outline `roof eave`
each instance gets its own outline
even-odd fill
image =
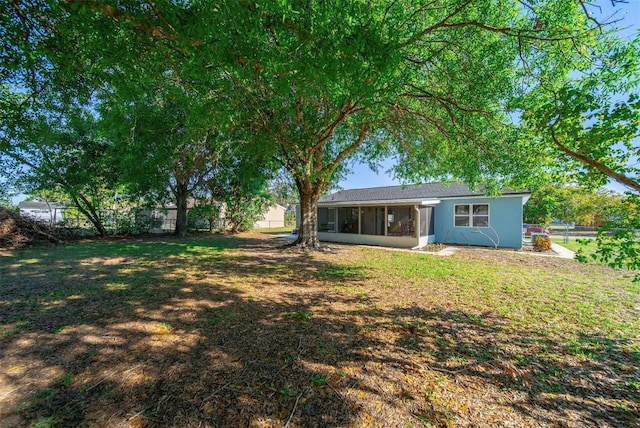
[[[473,198],[492,199],[504,198],[515,197],[527,198],[527,199],[531,196],[531,192],[516,192],[512,193],[503,193],[499,195],[493,196],[484,195],[480,194],[466,195],[442,196],[438,199],[444,200],[445,199],[469,199]]]
[[[409,204],[428,205],[434,205],[440,203],[440,199],[425,199],[421,198],[419,199],[406,199],[384,200],[374,200],[352,201],[330,201],[318,202],[318,206],[358,206],[381,205],[405,205]]]

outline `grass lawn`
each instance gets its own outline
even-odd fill
[[[453,427],[506,426],[620,427],[640,425],[640,285],[631,283],[631,274],[600,266],[518,252],[463,248],[453,256],[334,245],[327,251],[309,253],[278,247],[283,243],[266,234],[250,233],[234,237],[198,236],[180,240],[170,237],[95,241],[0,252],[0,426],[132,426],[328,427],[403,426]]]

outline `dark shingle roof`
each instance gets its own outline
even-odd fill
[[[438,199],[459,197],[476,196],[485,196],[485,191],[483,187],[473,192],[468,186],[461,184],[453,184],[447,185],[439,183],[431,183],[429,184],[396,186],[343,190],[320,198],[319,203],[323,203],[327,204],[334,203],[375,201],[414,200]],[[530,192],[520,192],[507,189],[502,190],[502,195],[515,194],[521,194],[526,195]]]

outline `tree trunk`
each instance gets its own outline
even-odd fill
[[[107,232],[105,227],[100,216],[91,202],[82,194],[78,194],[78,195],[74,197],[74,203],[78,209],[92,224],[96,230],[99,236],[105,236]]]
[[[182,191],[184,189],[177,189],[175,196],[176,198],[176,206],[177,210],[176,215],[176,223],[174,231],[174,235],[183,238],[187,236],[187,210],[188,192]]]
[[[319,189],[312,189],[313,190],[307,191],[299,190],[300,196],[300,209],[301,217],[300,226],[298,232],[298,238],[294,241],[293,246],[300,246],[305,248],[316,249],[320,248],[317,231],[317,205],[320,193]]]

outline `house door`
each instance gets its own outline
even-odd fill
[[[423,237],[425,236],[434,235],[433,212],[433,206],[419,206],[420,216],[420,232],[419,236]]]

